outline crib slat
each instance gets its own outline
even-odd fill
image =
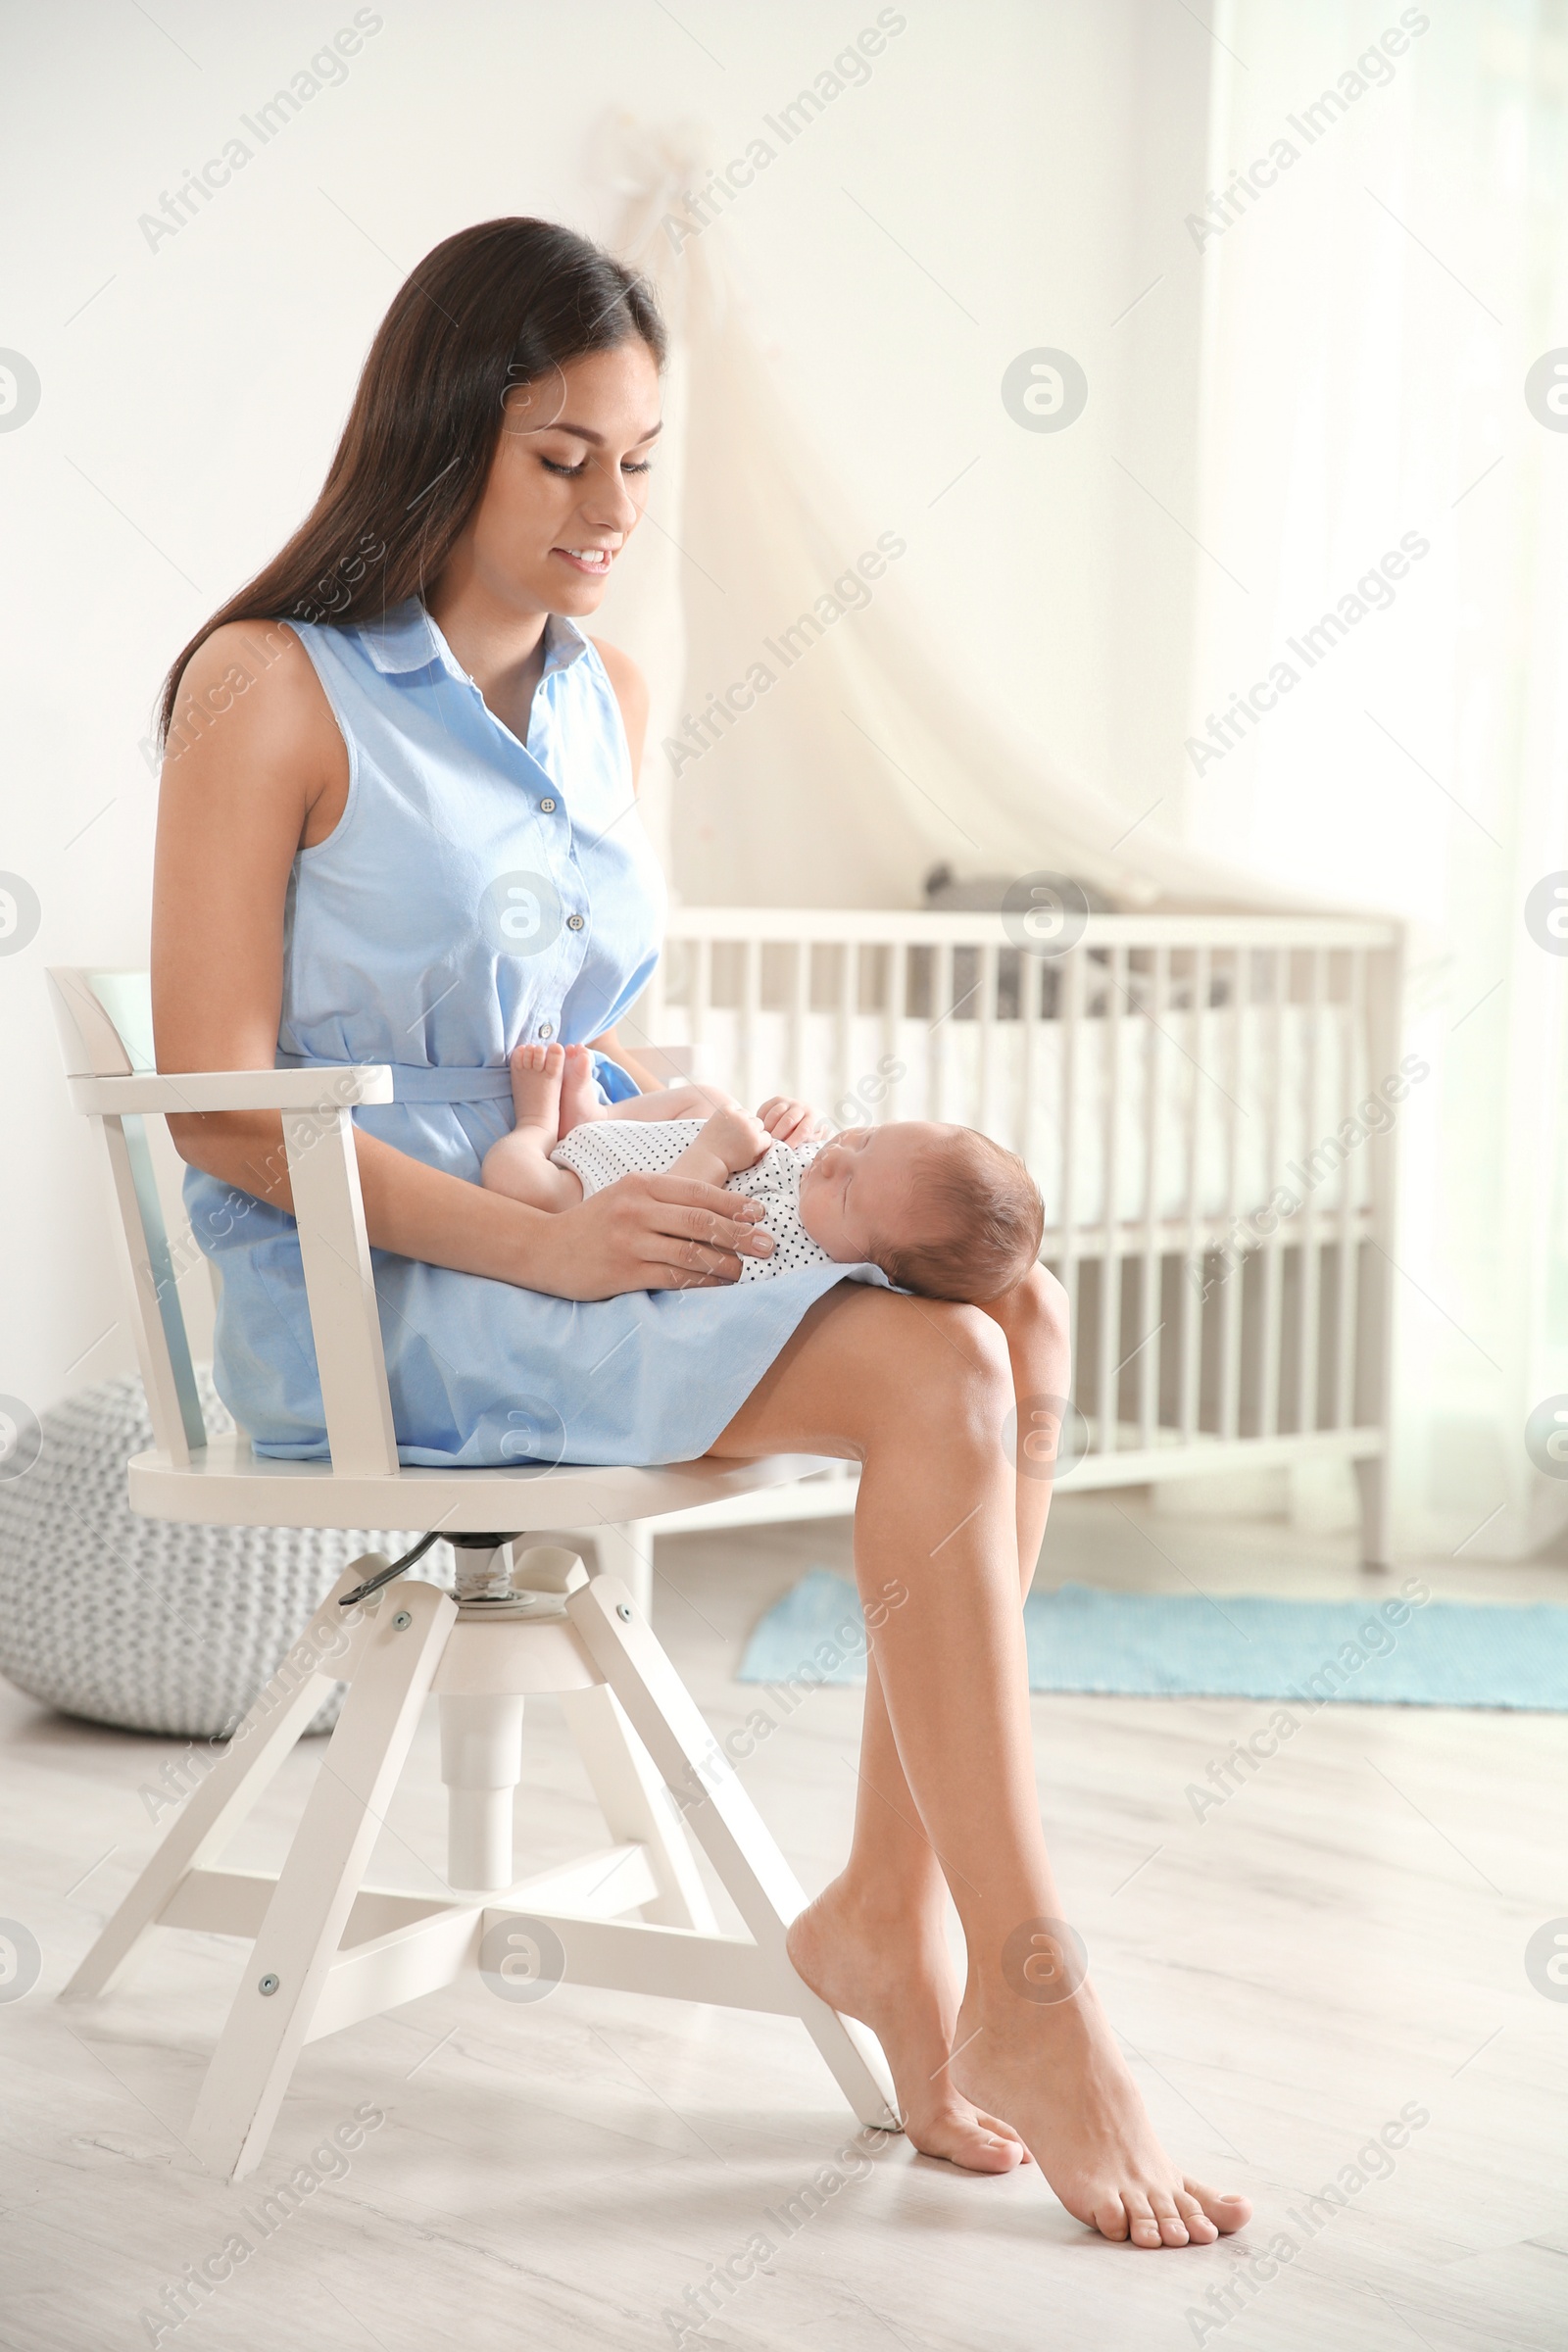
[[[891,1065],[900,1062],[901,1024],[907,1011],[907,945],[902,941],[890,945],[887,951],[886,985],[887,991],[884,1018],[884,1056]],[[881,1121],[903,1117],[903,1080],[891,1076],[883,1103],[876,1115]]]
[[[844,1126],[853,1127],[862,1124],[861,1114],[852,1106],[858,1099],[855,1092],[857,1082],[862,1074],[854,1068],[854,1026],[858,998],[858,945],[847,941],[840,946],[840,979],[835,1026],[835,1062],[832,1099],[835,1106],[834,1115]]]
[[[743,1106],[750,1110],[755,1109],[760,1097],[760,1086],[758,1069],[760,1044],[759,1017],[760,1006],[760,981],[761,944],[752,937],[743,943],[743,971],[739,1013],[738,1065],[741,1074],[736,1090]]]
[[[1357,1205],[1364,1164],[1359,1148],[1340,1171],[1342,1187],[1336,1293],[1337,1339],[1333,1411],[1335,1428],[1346,1428],[1353,1423],[1355,1344],[1358,1307],[1359,1242]],[[1363,1057],[1366,1029],[1366,967],[1364,951],[1350,951],[1348,999],[1343,1010],[1341,1064],[1344,1082],[1344,1103],[1347,1116],[1371,1092],[1372,1074]]]
[[[954,972],[955,951],[952,942],[943,942],[933,953],[933,989],[932,1027],[929,1042],[927,1117],[939,1123],[948,1119],[949,1080],[952,1030],[956,1014]]]
[[[1016,955],[1019,1000],[1021,1073],[1018,1097],[1018,1133],[1015,1146],[1038,1184],[1041,1172],[1035,1163],[1033,1133],[1037,1089],[1036,1054],[1042,1048],[1039,1017],[1043,971],[1037,959],[1020,950]]]
[[[1115,1452],[1119,1435],[1119,1396],[1121,1262],[1118,1212],[1121,1134],[1122,1046],[1125,1030],[1127,948],[1113,948],[1106,970],[1103,1061],[1102,1242],[1099,1293],[1099,1350],[1097,1413],[1100,1451]]]
[[[1180,1335],[1179,1424],[1184,1442],[1191,1443],[1199,1430],[1200,1405],[1204,1257],[1200,1242],[1201,1153],[1208,1083],[1202,1072],[1203,1026],[1210,982],[1210,951],[1205,944],[1195,949],[1189,1025],[1190,1079],[1187,1188],[1187,1242]]]
[[[1259,1435],[1272,1438],[1278,1431],[1282,1340],[1282,1302],[1285,1233],[1282,1221],[1276,1220],[1263,1245],[1262,1298],[1260,1323],[1260,1395]],[[1290,952],[1284,948],[1270,951],[1270,1042],[1266,1064],[1268,1087],[1266,1163],[1268,1183],[1276,1188],[1281,1180],[1281,1104],[1285,1013],[1289,991]]]
[[[672,942],[666,940],[642,1000],[636,1008],[636,1024],[631,1032],[634,1042],[662,1045],[675,1043],[670,1031],[668,1005],[668,960]]]
[[[696,943],[691,981],[690,1011],[690,1037],[693,1048],[701,1048],[710,1033],[707,1015],[710,1004],[712,954],[711,942],[706,938]]]
[[[1226,1209],[1222,1263],[1221,1369],[1219,1433],[1223,1440],[1233,1440],[1239,1435],[1245,1272],[1243,1262],[1233,1257],[1236,1228],[1241,1214],[1240,1170],[1242,1105],[1244,1099],[1243,1052],[1246,989],[1250,980],[1250,962],[1244,950],[1230,952],[1232,980],[1229,1012],[1228,1098],[1221,1105],[1226,1137]]]
[[[1298,1331],[1298,1430],[1304,1435],[1317,1427],[1317,1387],[1319,1352],[1320,1276],[1320,1245],[1310,1184],[1303,1184],[1303,1201],[1299,1222],[1300,1250],[1299,1316]],[[1304,1058],[1305,1140],[1302,1165],[1306,1166],[1318,1145],[1321,1086],[1320,1035],[1326,993],[1327,952],[1320,948],[1311,951],[1309,991]]]
[[[1159,1246],[1159,1185],[1164,1078],[1163,1046],[1168,990],[1169,951],[1163,947],[1153,950],[1150,979],[1150,1021],[1144,1034],[1144,1105],[1146,1148],[1144,1254],[1140,1311],[1145,1327],[1139,1376],[1139,1444],[1145,1450],[1154,1445],[1159,1399],[1159,1374],[1162,1357],[1162,1258]]]
[[[1368,1322],[1365,1350],[1359,1355],[1359,1422],[1380,1428],[1386,1446],[1393,1442],[1393,1292],[1397,1249],[1396,1211],[1398,1189],[1399,1130],[1397,1124],[1367,1147],[1368,1232],[1373,1247],[1362,1271]],[[1369,958],[1366,1026],[1368,1071],[1381,1079],[1401,1066],[1404,946],[1397,936]],[[1392,1559],[1392,1473],[1389,1459],[1358,1463],[1362,1519],[1362,1558],[1370,1565],[1387,1566]]]
[[[978,949],[978,993],[974,1000],[979,1023],[978,1050],[978,1109],[976,1123],[981,1132],[1000,1141],[1006,1141],[1001,1130],[998,1102],[996,1062],[998,1050],[997,1028],[998,948],[989,942]]]
[[[1076,1345],[1078,1333],[1078,1242],[1076,1214],[1077,1066],[1086,961],[1083,949],[1074,947],[1063,959],[1055,1006],[1060,1027],[1059,1052],[1061,1097],[1059,1130],[1060,1171],[1059,1188],[1061,1246],[1060,1277],[1067,1296],[1069,1327]]]
[[[805,1065],[805,1044],[809,1010],[812,945],[808,937],[791,943],[791,982],[786,1014],[786,1087],[792,1098],[801,1099],[808,1093]]]

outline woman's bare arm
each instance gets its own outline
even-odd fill
[[[348,785],[347,752],[307,654],[291,632],[261,622],[222,628],[194,657],[184,679],[161,788],[153,911],[153,1008],[159,1066],[166,1071],[273,1067],[281,1001],[283,913],[294,853],[328,837],[343,811]],[[735,1279],[740,1249],[762,1254],[752,1204],[684,1178],[629,1176],[568,1213],[553,1216],[424,1165],[371,1136],[356,1132],[360,1174],[370,1243],[400,1254],[578,1299]],[[172,1117],[169,1124],[181,1156],[220,1180],[287,1210],[292,1208],[280,1119],[274,1112]]]
[[[591,639],[603,663],[617,703],[626,739],[634,794],[640,787],[640,766],[645,741],[651,699],[646,679],[637,664],[624,652],[603,640]]]
[[[646,679],[637,664],[621,650],[598,638],[591,640],[599,654],[616,699],[626,739],[634,794],[640,790],[640,768],[650,707],[650,696]],[[656,1091],[665,1082],[637,1059],[620,1042],[615,1028],[591,1041],[591,1046],[615,1061],[632,1077],[642,1092]]]

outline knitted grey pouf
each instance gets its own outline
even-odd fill
[[[0,1484],[0,1672],[26,1693],[74,1716],[121,1728],[189,1738],[226,1736],[249,1708],[346,1564],[368,1549],[399,1555],[416,1538],[402,1533],[275,1530],[174,1523],[132,1515],[126,1500],[125,1462],[154,1443],[140,1379],[130,1374],[83,1390],[42,1416],[42,1451],[25,1475]],[[203,1365],[196,1374],[204,1411],[213,1434],[234,1427]],[[341,1688],[318,1709],[309,1731],[330,1729],[341,1704]]]

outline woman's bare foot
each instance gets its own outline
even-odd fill
[[[563,1138],[578,1125],[602,1119],[607,1115],[607,1107],[599,1099],[592,1054],[587,1047],[573,1044],[564,1048],[565,1064],[561,1097],[560,1133]]]
[[[544,1138],[544,1150],[552,1150],[559,1139],[564,1074],[566,1066],[564,1051],[560,1045],[521,1044],[509,1056],[514,1111],[514,1128]]]
[[[1058,1973],[1059,1998],[1039,1990],[1022,1994],[1004,1984],[977,1994],[972,1979],[957,2019],[953,2073],[970,2099],[1009,2118],[1064,2208],[1106,2237],[1148,2248],[1207,2243],[1246,2225],[1252,2208],[1239,2193],[1219,2193],[1183,2175],[1162,2149],[1099,2000],[1085,1978],[1070,1991]]]
[[[949,2060],[956,1996],[939,1914],[928,1920],[873,1918],[837,1880],[798,1916],[786,1935],[789,1958],[804,1982],[831,2006],[868,2026],[876,2034],[888,2061],[906,2132],[917,2150],[978,2172],[1003,2173],[1029,2161],[1027,2150],[1012,2128],[976,2109],[954,2087]]]

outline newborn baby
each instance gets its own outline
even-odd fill
[[[980,1303],[1015,1288],[1036,1261],[1044,1229],[1041,1199],[1020,1159],[973,1130],[924,1121],[844,1131],[828,1143],[808,1141],[812,1123],[803,1105],[775,1098],[754,1119],[713,1089],[687,1087],[645,1095],[606,1110],[592,1085],[583,1048],[520,1046],[511,1057],[516,1125],[486,1154],[484,1185],[542,1209],[564,1211],[629,1172],[675,1173],[761,1200],[775,1247],[769,1257],[742,1259],[741,1283],[833,1261],[850,1268],[877,1267],[891,1284],[921,1296]]]

